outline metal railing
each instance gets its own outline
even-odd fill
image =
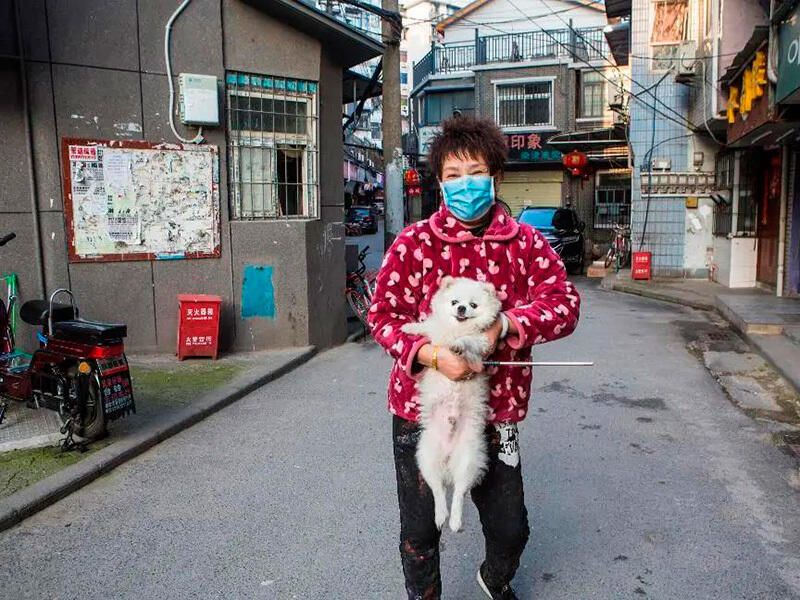
[[[475,45],[471,43],[469,44],[460,44],[437,46],[434,49],[434,56],[433,66],[434,72],[447,73],[466,70],[475,64]]]
[[[574,29],[560,29],[544,31],[520,32],[476,37],[475,41],[431,46],[431,51],[413,66],[413,86],[418,85],[427,76],[439,73],[450,73],[468,70],[473,66],[504,62],[520,62],[552,58],[571,58],[576,61],[601,60],[611,55],[601,27]]]
[[[713,209],[713,217],[712,234],[716,236],[726,236],[731,233],[732,227],[732,218],[733,214],[731,204],[724,202],[715,202]]]

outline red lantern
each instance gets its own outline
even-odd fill
[[[420,177],[418,171],[415,169],[407,169],[404,173],[404,181],[407,186],[416,185],[420,184]]]
[[[563,156],[563,164],[570,171],[573,176],[585,176],[587,172],[588,159],[585,153],[577,151],[573,151]]]

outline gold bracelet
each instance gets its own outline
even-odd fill
[[[438,370],[438,346],[434,345],[433,347],[430,366],[434,371]]]

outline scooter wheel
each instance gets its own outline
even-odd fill
[[[90,380],[89,385],[85,421],[76,423],[73,430],[74,435],[87,440],[91,440],[98,439],[105,436],[106,432],[106,424],[102,404],[102,396],[98,379],[93,375]],[[69,418],[69,413],[64,411],[59,411],[62,422],[66,423]],[[70,385],[77,385],[76,380],[72,379]]]

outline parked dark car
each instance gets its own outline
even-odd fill
[[[565,264],[570,273],[583,273],[585,256],[585,242],[583,232],[586,224],[580,220],[573,208],[547,207],[525,207],[517,218],[518,222],[527,224],[532,226],[541,232]]]
[[[346,223],[351,223],[359,225],[363,233],[376,233],[378,230],[377,222],[369,206],[352,206],[348,211],[346,217]]]

